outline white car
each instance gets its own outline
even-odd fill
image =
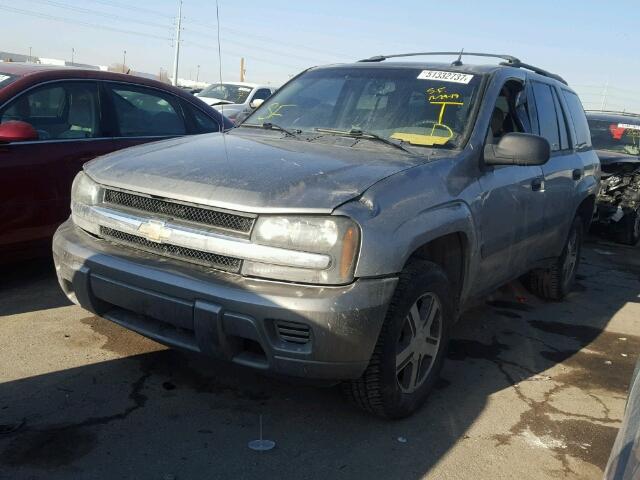
[[[208,104],[224,114],[226,117],[235,122],[238,117],[242,118],[260,105],[275,92],[276,87],[243,82],[226,82],[224,83],[215,83],[210,85],[197,94],[198,97]]]

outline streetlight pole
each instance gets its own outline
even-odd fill
[[[32,47],[29,47],[29,58],[28,63],[31,63],[32,61]]]
[[[196,82],[200,81],[199,80],[199,75],[200,65],[197,65],[197,67]]]
[[[122,69],[122,73],[125,73],[126,57],[126,50],[123,50],[123,60]]]
[[[75,64],[74,63],[75,50],[76,49],[72,48],[71,57],[71,65]]]
[[[178,0],[178,16],[176,24],[175,52],[174,60],[173,77],[173,85],[177,86],[178,75],[179,65],[180,41],[181,29],[182,13],[182,0]]]

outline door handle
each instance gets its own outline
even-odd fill
[[[531,181],[531,189],[534,191],[539,191],[542,189],[543,183],[543,179],[541,178],[536,178]]]
[[[581,169],[574,169],[572,172],[572,176],[573,180],[579,180],[582,178],[583,170]]]

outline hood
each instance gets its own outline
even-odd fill
[[[640,163],[640,158],[637,156],[624,153],[604,150],[597,150],[596,152],[599,158],[602,165],[610,165],[618,163]]]
[[[179,138],[142,145],[119,151],[97,159],[85,165],[85,172],[98,183],[128,190],[222,208],[255,213],[286,212],[328,213],[341,204],[363,193],[369,186],[386,177],[424,162],[425,158],[406,155],[385,147],[370,149],[311,143],[303,140],[283,139],[274,133],[240,133],[236,130],[229,134],[218,133]]]
[[[226,103],[228,101],[220,99],[214,97],[210,97],[202,96],[198,95],[199,100],[200,99],[208,105],[213,106],[219,102],[224,102],[222,103],[226,106],[234,105],[238,105],[240,104]],[[217,104],[216,107],[218,106]]]

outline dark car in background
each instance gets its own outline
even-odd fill
[[[159,82],[135,76],[100,71],[0,62],[0,262],[35,257],[50,252],[50,242],[56,228],[69,216],[71,183],[85,162],[101,155],[120,149],[171,137],[220,131],[232,127],[232,122],[191,94]]]
[[[602,179],[600,191],[597,200],[596,225],[614,236],[618,242],[629,245],[636,245],[640,239],[640,115],[620,112],[600,112],[590,111],[587,115],[592,137],[592,141],[600,159],[602,168]]]

